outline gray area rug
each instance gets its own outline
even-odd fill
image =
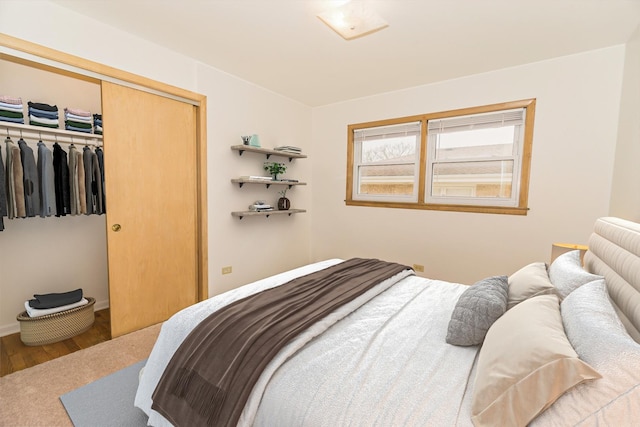
[[[139,409],[133,406],[136,391],[138,384],[138,376],[140,369],[146,364],[146,359],[63,395],[60,399],[75,427],[145,427],[147,423],[147,416]]]

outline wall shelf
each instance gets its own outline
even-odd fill
[[[244,184],[261,184],[265,185],[267,189],[272,185],[281,186],[285,186],[289,189],[295,186],[304,185],[308,183],[296,181],[259,179],[262,176],[256,176],[242,175],[241,177],[231,179],[231,183],[238,184],[241,189]],[[238,152],[241,157],[243,152],[247,151],[266,155],[267,160],[271,156],[288,157],[290,162],[295,158],[306,158],[307,156],[302,154],[286,152],[247,145],[235,145],[230,148]],[[296,209],[278,210],[277,209],[266,211],[254,211],[250,210],[240,211],[235,211],[231,212],[232,216],[241,219],[246,216],[261,216],[267,218],[272,215],[290,215],[307,212],[303,209]],[[282,206],[285,208],[288,204]]]
[[[286,214],[290,216],[294,214],[307,212],[303,209],[289,209],[287,210],[280,210],[264,211],[260,212],[256,211],[241,211],[231,212],[231,216],[237,217],[241,220],[245,216],[263,216],[268,217],[272,215],[281,215]]]
[[[65,143],[73,143],[81,145],[101,145],[103,139],[102,135],[90,133],[86,133],[61,129],[38,126],[0,121],[0,129],[6,129],[6,134],[16,137],[21,137],[35,139],[39,139],[56,142]]]
[[[235,151],[238,151],[241,157],[244,151],[253,152],[266,155],[266,159],[269,159],[271,155],[276,156],[285,157],[289,159],[290,163],[294,158],[307,158],[307,156],[303,154],[294,153],[269,149],[247,145],[235,145],[230,148]]]
[[[239,178],[235,179],[231,179],[231,183],[238,184],[241,189],[244,184],[265,184],[267,189],[272,185],[286,185],[290,189],[295,185],[308,185],[304,182],[298,182],[282,181],[278,180],[274,181],[270,181],[255,179],[248,179]]]

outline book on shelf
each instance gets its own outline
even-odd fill
[[[293,146],[287,146],[278,146],[273,149],[277,151],[282,151],[294,153],[299,154],[302,152],[301,148]]]
[[[266,211],[273,210],[273,208],[271,205],[265,204],[251,204],[253,205],[249,205],[249,210],[252,211]]]
[[[240,176],[240,179],[245,180],[254,180],[267,181],[271,181],[273,180],[272,176]]]

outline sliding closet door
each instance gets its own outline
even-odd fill
[[[102,82],[102,94],[104,137],[109,287],[112,337],[118,336],[163,321],[179,310],[196,302],[198,298],[197,183],[196,106],[107,82]]]

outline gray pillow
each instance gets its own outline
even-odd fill
[[[490,326],[506,311],[508,294],[508,276],[494,276],[482,280],[472,285],[462,293],[454,308],[448,327],[446,342],[450,344],[461,346],[481,345]]]
[[[566,298],[572,291],[585,284],[604,277],[587,272],[583,267],[580,258],[580,250],[573,250],[565,253],[559,256],[553,261],[548,270],[551,283],[554,285],[561,299]]]

